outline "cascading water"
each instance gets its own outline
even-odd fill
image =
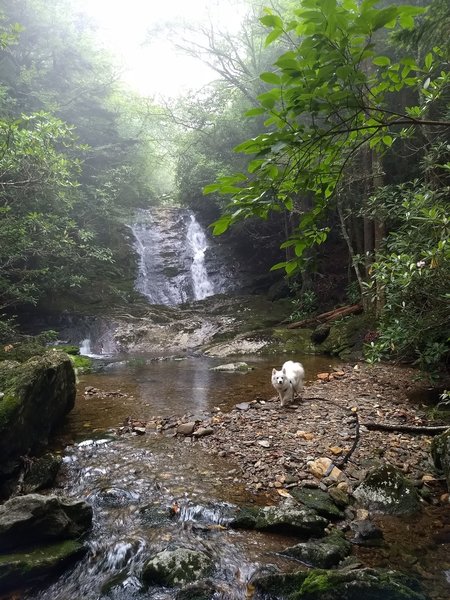
[[[216,293],[221,293],[232,289],[232,281],[225,261],[220,261],[208,242],[207,236],[191,211],[183,209],[154,209],[150,211],[139,211],[136,222],[131,228],[135,241],[134,246],[139,257],[138,272],[136,287],[152,304],[175,305],[190,301],[203,299]]]
[[[201,227],[193,215],[190,215],[190,224],[187,231],[187,241],[192,250],[193,255],[193,259],[191,267],[192,281],[193,286],[194,300],[201,300],[214,294],[214,288],[208,276],[205,265],[205,253],[208,247],[206,237]]]

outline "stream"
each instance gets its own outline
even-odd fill
[[[67,600],[115,598],[169,599],[175,597],[175,591],[161,588],[143,590],[139,578],[144,561],[173,542],[204,551],[213,556],[217,568],[213,580],[218,589],[217,599],[249,599],[248,582],[252,574],[265,564],[277,564],[286,570],[299,565],[276,555],[277,551],[289,545],[293,539],[278,535],[227,530],[219,526],[230,504],[270,503],[266,497],[251,495],[238,480],[234,467],[226,460],[206,453],[189,438],[182,444],[173,445],[172,432],[118,437],[114,432],[130,416],[148,421],[155,417],[186,414],[199,415],[216,407],[226,410],[238,402],[273,396],[270,380],[270,369],[283,361],[248,357],[248,363],[255,368],[246,374],[210,371],[210,367],[220,363],[217,359],[194,358],[180,361],[147,361],[144,356],[108,367],[105,371],[82,376],[78,386],[77,402],[57,440],[64,460],[54,493],[87,500],[94,507],[94,527],[88,539],[89,554],[47,589],[25,597],[29,599]],[[314,378],[316,373],[330,367],[330,358],[310,357],[305,362],[308,379]],[[94,399],[83,393],[88,385],[113,394]],[[180,507],[176,515],[171,515],[172,506]]]

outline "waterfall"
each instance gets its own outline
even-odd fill
[[[190,224],[187,231],[187,241],[192,250],[193,256],[191,267],[194,300],[201,300],[214,294],[214,288],[208,276],[205,265],[205,253],[208,247],[206,237],[201,227],[193,215],[190,215]]]
[[[174,305],[196,300],[201,300],[216,293],[221,293],[232,289],[232,280],[224,260],[219,259],[215,248],[211,246],[204,231],[190,210],[183,209],[158,209],[138,211],[136,222],[130,227],[134,238],[134,248],[138,256],[138,274],[135,284],[136,290],[145,295],[151,304]]]

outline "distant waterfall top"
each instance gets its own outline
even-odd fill
[[[139,211],[136,222],[131,228],[134,238],[134,246],[139,259],[137,279],[134,286],[153,304],[174,305],[196,300],[201,300],[216,293],[225,291],[225,282],[230,280],[229,273],[225,273],[226,267],[224,261],[220,261],[213,247],[214,243],[209,239],[192,212],[185,209],[153,209],[148,211]]]

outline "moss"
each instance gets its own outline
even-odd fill
[[[70,355],[71,361],[75,369],[79,372],[88,373],[92,371],[92,367],[93,363],[91,358],[85,356],[75,355]]]
[[[300,590],[300,594],[303,594],[317,592],[321,592],[325,591],[329,589],[333,586],[333,582],[331,581],[328,573],[319,571],[313,571],[308,574],[306,578],[302,584]]]
[[[82,544],[76,541],[70,540],[50,545],[33,548],[27,550],[19,553],[0,555],[0,586],[3,590],[10,589],[18,585],[23,586],[45,579],[51,574],[59,571],[84,554],[86,550]]]

